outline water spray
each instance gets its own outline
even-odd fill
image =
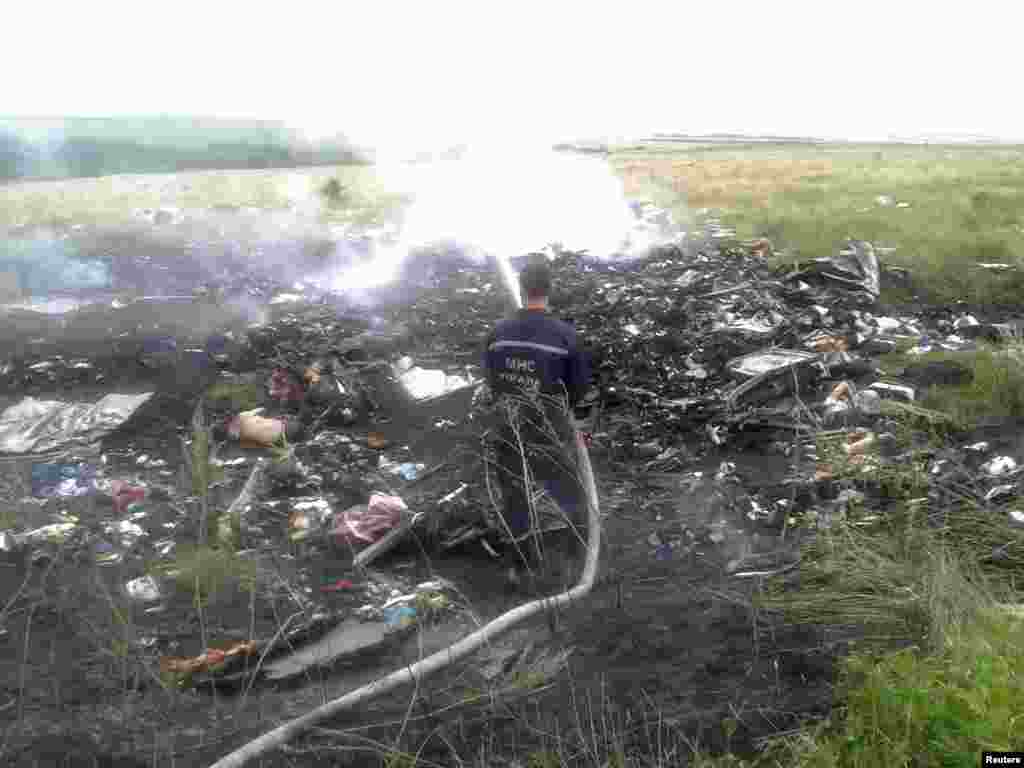
[[[519,289],[516,275],[509,258],[501,256],[497,256],[496,258],[501,276],[512,296],[517,308],[522,308],[522,298]]]

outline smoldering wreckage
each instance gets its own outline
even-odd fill
[[[447,250],[411,255],[403,280],[419,293],[366,312],[305,288],[272,303],[268,322],[202,339],[164,337],[139,340],[136,363],[151,371],[197,361],[211,374],[187,421],[160,419],[165,392],[116,392],[116,369],[69,355],[11,357],[0,365],[8,406],[0,414],[0,451],[11,472],[3,490],[21,522],[0,532],[0,555],[38,570],[67,559],[110,568],[137,614],[137,649],[176,687],[250,690],[256,684],[280,684],[386,647],[431,622],[456,621],[465,608],[459,580],[420,575],[410,562],[475,553],[495,558],[503,536],[493,506],[481,434],[490,416],[480,368],[482,339],[509,304],[497,270]],[[772,267],[769,241],[740,243],[714,221],[697,237],[681,236],[634,259],[603,260],[562,248],[547,247],[556,275],[551,311],[575,324],[592,360],[593,386],[576,415],[598,472],[669,478],[678,489],[704,489],[701,523],[670,521],[647,541],[651,558],[679,562],[696,547],[727,552],[732,531],[827,525],[857,500],[884,503],[884,494],[867,479],[868,469],[922,449],[897,438],[900,424],[931,384],[963,382],[972,371],[956,364],[917,363],[898,371],[881,370],[877,357],[892,351],[965,350],[981,342],[998,344],[1019,331],[1007,318],[979,317],[956,307],[893,315],[878,303],[885,280],[906,281],[906,273],[884,267],[871,243],[851,240],[840,252],[796,266]],[[252,565],[252,597],[268,608],[250,626],[217,624],[181,642],[182,607],[195,587],[186,562],[202,540]],[[966,465],[983,470],[971,491],[993,515],[1009,515],[1020,486],[1018,461],[977,442],[932,457],[930,494],[941,500]],[[769,481],[742,474],[738,457],[751,450],[779,455],[787,470]],[[77,402],[26,394],[60,382],[106,386],[107,394]],[[798,566],[773,562],[766,572],[755,555],[722,560],[736,579]],[[0,642],[13,642],[8,614],[25,596],[16,596],[0,616]],[[282,624],[274,611],[280,603],[292,617]],[[258,281],[267,298],[276,287]],[[647,205],[644,216],[665,216]]]

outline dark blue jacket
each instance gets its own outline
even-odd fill
[[[514,315],[499,322],[487,339],[484,362],[489,384],[496,397],[505,394],[521,394],[525,391],[538,390],[541,394],[554,395],[568,394],[570,409],[584,396],[589,382],[589,368],[574,327],[541,310],[520,309]]]

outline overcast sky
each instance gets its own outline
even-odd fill
[[[341,129],[359,141],[385,147],[442,144],[519,136],[546,142],[565,137],[712,130],[872,138],[896,134],[963,132],[1024,139],[1022,4],[1000,0],[959,3],[860,0],[856,3],[711,0],[697,9],[684,2],[428,2],[244,2],[178,0],[159,4],[91,0],[82,3],[8,2],[0,14],[0,113],[11,115],[101,115],[165,113],[284,119],[316,135]]]

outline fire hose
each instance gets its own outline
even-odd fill
[[[583,572],[577,585],[570,590],[523,604],[501,615],[483,627],[443,650],[344,695],[268,732],[217,761],[211,768],[238,768],[285,744],[320,723],[374,699],[440,671],[472,654],[519,624],[544,612],[563,607],[587,595],[593,588],[598,571],[601,531],[600,514],[596,484],[584,436],[575,428],[574,439],[580,476],[587,501],[587,546]]]

